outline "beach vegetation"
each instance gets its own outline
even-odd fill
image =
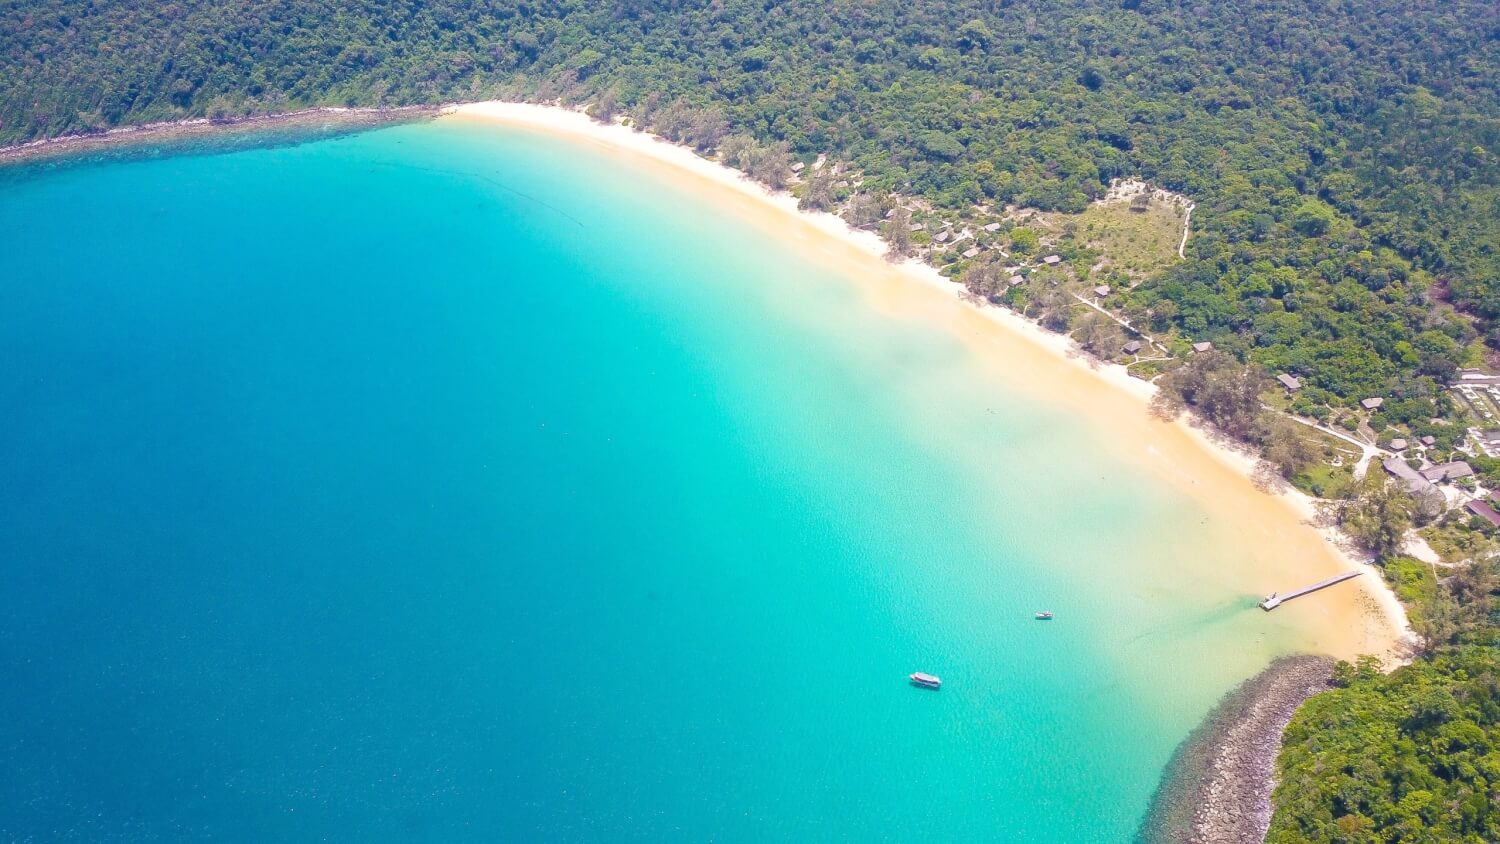
[[[893,261],[903,260],[912,254],[913,246],[910,211],[904,207],[897,207],[882,226],[882,234],[887,244],[887,257]]]
[[[825,171],[821,170],[812,174],[807,180],[800,193],[798,200],[799,208],[810,211],[831,211],[835,206],[835,201],[832,175]]]
[[[1397,484],[1388,483],[1384,475],[1378,472],[1369,474],[1361,485],[1349,489],[1345,497],[1326,502],[1325,518],[1342,529],[1352,540],[1379,559],[1396,555],[1404,544],[1407,532],[1415,525],[1418,514],[1418,505],[1415,499]]]
[[[1262,411],[1260,395],[1266,388],[1266,377],[1259,368],[1244,363],[1227,353],[1216,349],[1192,354],[1186,364],[1168,373],[1159,380],[1161,387],[1154,400],[1156,412],[1172,417],[1184,409],[1190,409],[1224,433],[1239,439],[1249,441],[1255,436]]]
[[[1322,468],[1323,451],[1313,439],[1309,437],[1304,426],[1278,415],[1262,413],[1259,418],[1260,429],[1257,436],[1263,447],[1263,454],[1267,462],[1272,465],[1283,478],[1296,478],[1315,466]],[[1327,466],[1328,472],[1320,472],[1317,485],[1324,492],[1330,492],[1333,479],[1332,468]]]
[[[851,226],[858,229],[867,229],[877,224],[885,211],[881,202],[872,193],[860,191],[852,195],[843,210],[843,218]]]
[[[1122,328],[1111,318],[1091,309],[1078,320],[1073,332],[1073,337],[1086,352],[1097,358],[1105,360],[1113,359],[1120,351],[1127,339]]]

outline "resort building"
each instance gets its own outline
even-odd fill
[[[1380,397],[1372,397],[1361,400],[1361,406],[1368,411],[1373,411],[1379,409],[1383,404],[1384,399]]]
[[[1382,466],[1387,472],[1402,482],[1409,493],[1413,495],[1419,495],[1430,490],[1434,489],[1432,482],[1410,466],[1403,459],[1392,457],[1383,461]]]
[[[1483,501],[1477,500],[1469,502],[1466,507],[1470,512],[1486,521],[1493,526],[1500,527],[1500,512],[1498,512],[1489,504]]]
[[[1059,264],[1062,260],[1060,256],[1055,254],[1051,254],[1043,258],[1043,263],[1050,266]]]
[[[1429,481],[1436,483],[1474,475],[1474,471],[1466,461],[1454,461],[1440,464],[1421,470],[1420,474]]]
[[[1142,348],[1142,343],[1138,340],[1132,340],[1124,345],[1123,350],[1126,354],[1130,354],[1134,355],[1139,353]]]
[[[1112,289],[1107,285],[1099,285],[1094,288],[1093,291],[1097,297],[1102,298],[1108,296]]]
[[[1206,352],[1213,349],[1213,344],[1209,341],[1203,341],[1192,344],[1192,351],[1196,353]]]
[[[1277,380],[1289,391],[1296,391],[1300,389],[1301,385],[1299,379],[1287,373],[1282,373],[1277,376]]]

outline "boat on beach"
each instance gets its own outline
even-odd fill
[[[909,677],[911,684],[922,688],[937,689],[941,687],[941,679],[934,675],[921,672],[913,672]]]

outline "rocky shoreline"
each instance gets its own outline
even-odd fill
[[[384,124],[419,119],[438,114],[442,107],[437,105],[416,105],[388,108],[352,108],[322,107],[286,112],[227,118],[198,118],[118,127],[97,133],[68,135],[37,140],[0,148],[0,166],[37,161],[128,147],[135,144],[167,143],[210,138],[221,140],[234,138],[237,131],[251,133],[259,130],[323,128],[330,132],[351,131]]]
[[[1335,663],[1330,657],[1304,656],[1283,657],[1227,695],[1208,718],[1178,748],[1162,780],[1137,839],[1140,844],[1261,844],[1269,826],[1276,757],[1280,750],[1283,731],[1300,705],[1313,695],[1328,688]]]

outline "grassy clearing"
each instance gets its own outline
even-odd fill
[[[1328,463],[1317,463],[1293,476],[1290,480],[1294,487],[1309,495],[1319,498],[1336,498],[1353,483],[1352,469],[1351,465],[1335,466]]]
[[[1175,205],[1154,199],[1145,211],[1132,211],[1128,202],[1117,202],[1093,205],[1075,218],[1077,238],[1101,254],[1101,272],[1123,272],[1137,282],[1179,260],[1177,250],[1182,235],[1183,214]]]
[[[1299,425],[1297,429],[1301,438],[1321,454],[1319,461],[1291,478],[1290,482],[1301,491],[1318,498],[1337,498],[1353,484],[1353,469],[1361,456],[1360,452],[1341,440],[1313,428]]]

